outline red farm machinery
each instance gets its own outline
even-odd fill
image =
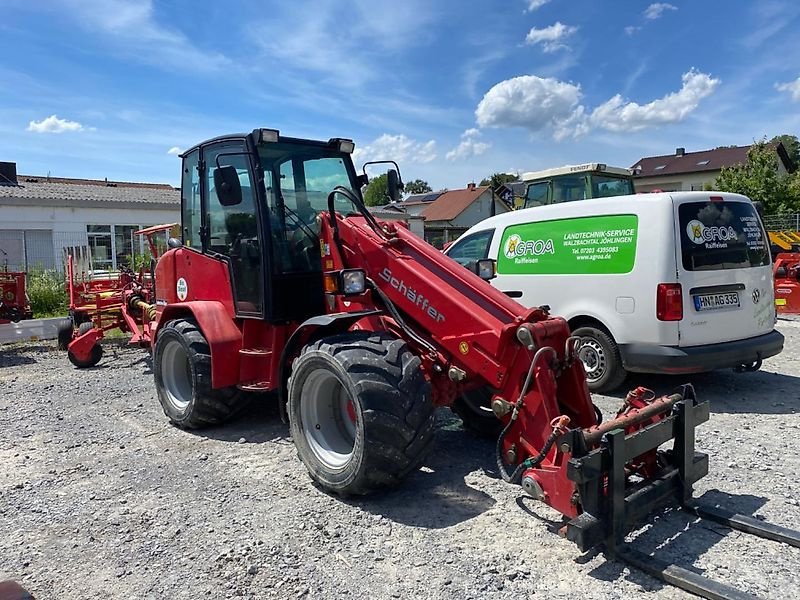
[[[203,142],[182,154],[182,230],[156,264],[154,294],[142,297],[156,312],[150,325],[156,391],[165,414],[177,427],[194,428],[221,423],[233,416],[255,392],[276,396],[300,457],[312,479],[329,492],[351,497],[394,486],[419,466],[434,442],[434,410],[450,406],[471,430],[494,435],[498,475],[565,516],[561,533],[585,551],[597,545],[666,581],[710,598],[744,597],[740,592],[634,551],[622,542],[626,532],[668,504],[748,532],[800,546],[800,534],[694,501],[692,485],[708,472],[708,456],[695,451],[695,427],[709,419],[709,409],[688,384],[661,398],[640,387],[630,393],[619,411],[605,421],[591,399],[577,351],[581,340],[571,336],[566,320],[549,314],[547,307],[527,309],[486,282],[494,276],[494,261],[483,259],[467,270],[400,225],[377,221],[364,205],[360,190],[369,180],[352,166],[353,141],[339,138],[320,141],[283,137],[277,130],[257,129],[250,133],[225,136]],[[398,199],[402,185],[395,165],[387,172],[390,197]]]
[[[776,310],[780,314],[800,314],[800,232],[794,231],[768,232],[773,252],[773,266]]]
[[[153,303],[155,262],[165,249],[170,235],[177,232],[177,224],[165,224],[147,228],[134,232],[134,236],[146,241],[147,250],[137,258],[135,251],[131,258],[131,265],[110,272],[94,269],[91,256],[86,247],[69,248],[66,252],[66,285],[68,293],[70,316],[60,325],[58,333],[59,347],[67,350],[69,359],[78,369],[96,365],[102,359],[103,349],[99,342],[109,330],[118,329],[130,335],[129,343],[149,348],[151,341],[151,324],[156,315]],[[136,261],[141,264],[136,270]],[[134,242],[133,249],[139,245]]]
[[[0,247],[0,253],[3,253],[2,269],[0,269],[0,324],[6,324],[32,318],[32,312],[29,299],[26,290],[26,272],[10,271],[6,252]]]

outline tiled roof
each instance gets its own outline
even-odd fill
[[[483,187],[478,187],[447,191],[443,193],[434,202],[428,202],[429,206],[424,209],[421,214],[427,221],[449,221],[455,218],[465,210],[478,198],[486,191],[490,189],[488,185]]]
[[[637,178],[720,170],[724,167],[729,167],[747,162],[747,153],[751,146],[733,146],[695,152],[687,152],[681,155],[676,152],[675,154],[642,158],[631,167],[634,171]],[[782,144],[777,144],[776,149],[780,158],[789,169],[788,156]]]
[[[0,185],[0,201],[7,198],[30,200],[65,201],[115,202],[156,204],[180,204],[180,191],[167,184],[158,184],[96,180],[37,177],[18,175],[18,185]]]

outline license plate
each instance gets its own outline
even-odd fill
[[[737,291],[732,293],[716,294],[706,294],[693,296],[693,300],[696,311],[716,310],[730,308],[738,308],[740,305],[739,295]]]

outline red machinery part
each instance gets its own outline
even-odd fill
[[[776,256],[773,267],[776,309],[779,314],[800,314],[800,253],[781,253]]]
[[[23,272],[0,271],[0,323],[17,322],[21,320],[33,318],[32,311],[28,299],[26,291],[26,274]]]

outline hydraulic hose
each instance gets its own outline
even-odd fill
[[[543,461],[555,441],[560,434],[561,425],[557,426],[553,424],[554,429],[542,449],[536,457],[527,459],[520,463],[510,475],[508,472],[502,454],[502,446],[505,436],[517,418],[519,411],[523,406],[525,396],[532,380],[535,367],[545,354],[552,354],[557,360],[557,354],[552,347],[547,346],[538,349],[534,355],[518,399],[514,407],[510,418],[498,437],[496,445],[496,459],[498,470],[503,480],[509,483],[518,483],[523,471],[537,465]],[[561,416],[557,420],[566,418]]]

